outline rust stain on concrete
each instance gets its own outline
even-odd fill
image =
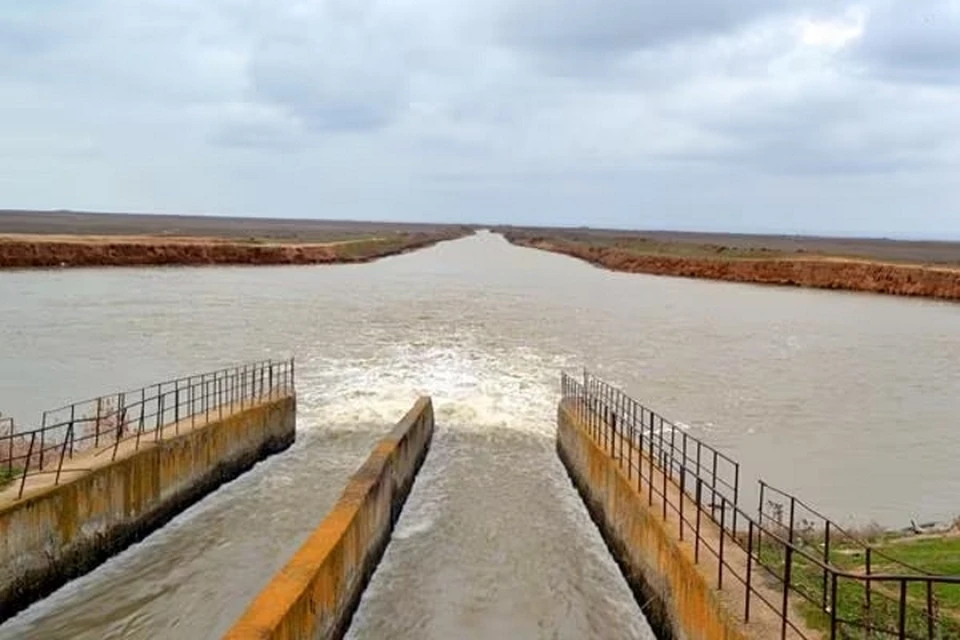
[[[0,495],[0,622],[75,577],[83,574],[116,552],[149,533],[208,492],[252,466],[256,461],[290,445],[295,437],[295,397],[273,398],[160,442],[141,443],[140,450],[130,449],[113,461],[105,454],[96,461],[75,458],[72,462],[89,469],[73,469],[58,486],[41,476],[21,501]]]
[[[571,412],[562,404],[558,412],[558,452],[587,506],[644,609],[645,614],[660,638],[687,640],[746,640],[751,637],[725,608],[718,595],[698,568],[690,551],[666,527],[616,461],[600,448]]]
[[[231,640],[249,640],[258,639],[291,640],[340,637],[345,631],[361,595],[381,556],[403,503],[429,447],[434,426],[432,401],[425,397],[420,399],[394,429],[378,443],[367,460],[350,479],[340,499],[294,556],[258,596],[224,638]]]

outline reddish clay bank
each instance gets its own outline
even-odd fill
[[[721,259],[639,254],[618,248],[540,238],[507,237],[515,244],[569,255],[612,270],[636,273],[720,280],[748,283],[857,291],[948,300],[960,300],[960,268],[888,263],[829,257],[789,258],[743,258]]]
[[[393,238],[380,238],[323,244],[268,243],[223,241],[195,238],[172,239],[156,238],[66,237],[46,238],[42,236],[0,236],[0,268],[18,269],[25,268],[182,265],[297,265],[365,262],[384,257],[405,253],[458,237],[463,234],[447,233],[415,233]]]

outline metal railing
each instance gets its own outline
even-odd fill
[[[10,421],[6,430],[0,423],[0,489],[11,482],[19,482],[18,499],[22,497],[28,476],[54,473],[54,484],[59,484],[65,462],[84,450],[110,454],[115,459],[122,444],[132,441],[134,450],[139,450],[141,443],[162,441],[212,419],[219,419],[237,409],[243,409],[270,398],[294,392],[295,364],[291,359],[283,361],[263,361],[158,383],[134,390],[112,394],[74,403],[43,413],[41,426],[35,429],[17,432]]]
[[[740,504],[740,464],[644,406],[615,387],[585,372],[582,382],[564,373],[561,381],[563,401],[569,405],[600,447],[620,463],[652,508],[657,497],[662,519],[677,521],[680,540],[692,538],[695,562],[699,564],[708,558],[715,565],[717,589],[732,580],[743,593],[742,621],[748,623],[757,616],[756,607],[763,607],[776,617],[780,638],[819,639],[821,631],[830,638],[935,640],[960,638],[960,611],[942,611],[941,602],[960,602],[960,576],[935,575],[900,561],[859,539],[791,495],[759,481],[759,508],[750,512]]]

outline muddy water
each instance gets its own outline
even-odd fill
[[[322,516],[372,441],[405,411],[420,392],[434,394],[439,422],[437,441],[351,631],[352,637],[646,637],[635,605],[558,464],[551,443],[559,368],[588,366],[742,459],[747,472],[794,491],[836,518],[904,525],[909,519],[940,519],[959,512],[960,478],[954,459],[960,436],[954,428],[960,372],[960,305],[866,295],[783,289],[610,273],[568,258],[510,246],[498,236],[481,235],[368,265],[296,268],[130,269],[0,273],[0,298],[6,303],[0,329],[0,410],[23,421],[65,401],[255,358],[297,356],[300,399],[297,445],[204,500],[163,530],[0,627],[0,638],[216,638]]]

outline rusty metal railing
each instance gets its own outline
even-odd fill
[[[43,413],[41,427],[17,432],[11,422],[0,421],[0,489],[13,482],[19,482],[18,499],[22,498],[28,477],[43,474],[54,474],[54,484],[59,484],[65,463],[81,452],[96,451],[98,455],[109,453],[114,460],[122,444],[132,441],[134,450],[139,450],[142,443],[164,441],[204,421],[223,418],[224,414],[294,391],[295,364],[292,359],[281,361],[268,360],[154,384],[134,390],[112,394],[74,403]]]
[[[960,576],[936,575],[901,561],[859,539],[791,495],[760,481],[758,509],[749,510],[740,504],[740,464],[644,406],[619,389],[585,372],[581,381],[564,373],[561,380],[562,399],[575,413],[597,444],[623,467],[651,508],[659,501],[661,518],[678,522],[680,540],[692,539],[695,563],[701,563],[702,554],[709,554],[716,565],[716,583],[718,590],[731,580],[744,592],[742,619],[749,624],[757,606],[767,608],[779,620],[779,638],[877,639],[930,640],[960,639],[960,612],[943,610],[942,602],[960,602]]]

